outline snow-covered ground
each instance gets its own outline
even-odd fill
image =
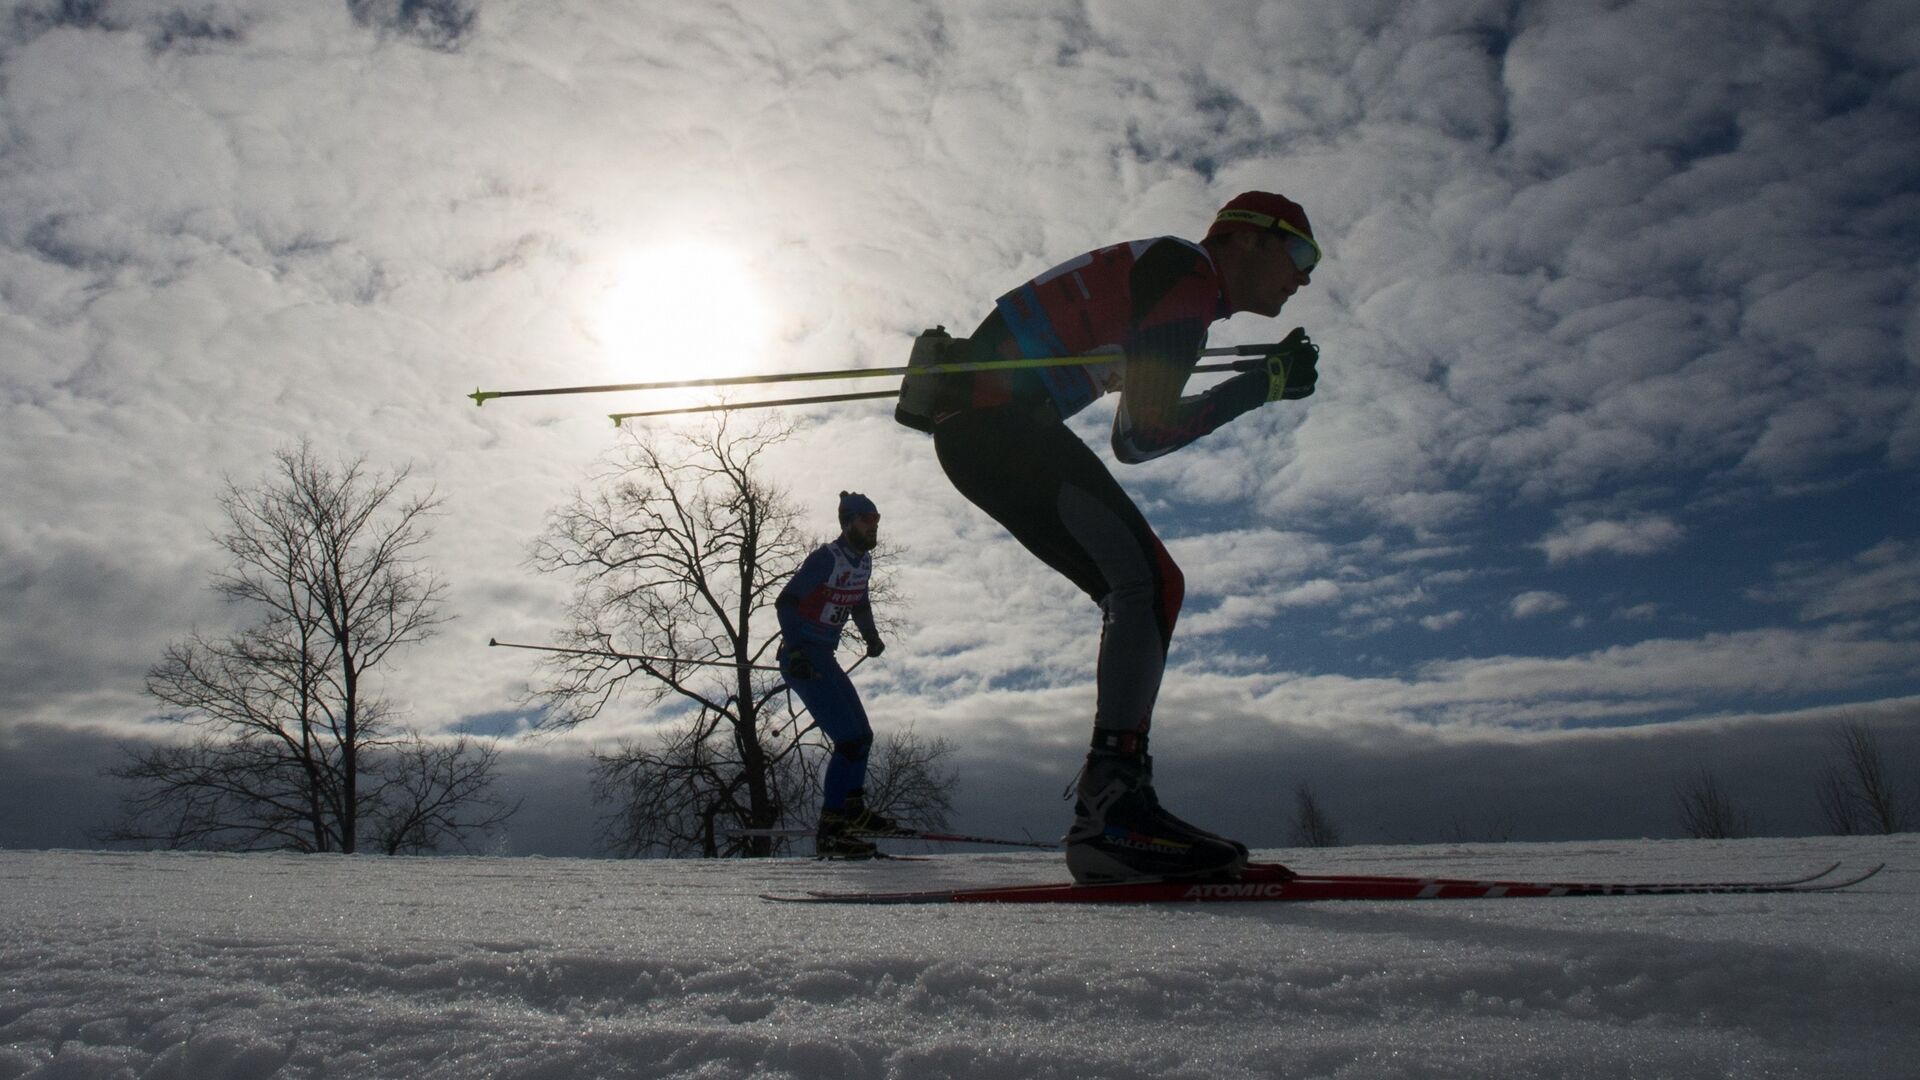
[[[949,855],[932,862],[856,865],[463,858],[417,859],[0,851],[0,1078],[564,1078],[615,1077],[974,1078],[1503,1077],[1920,1077],[1920,835],[1885,838],[1380,847],[1266,853],[1314,870],[1641,880],[1787,876],[1837,860],[1890,863],[1878,879],[1838,894],[1133,907],[967,906],[892,908],[780,905],[758,899],[760,892],[1064,878],[1056,855]]]

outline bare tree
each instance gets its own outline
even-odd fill
[[[592,754],[592,794],[596,803],[613,808],[600,821],[600,841],[604,850],[624,858],[648,855],[726,857],[767,854],[787,846],[776,838],[731,836],[728,830],[754,818],[738,760],[719,738],[715,714],[705,713],[688,723],[667,726],[654,741],[622,741],[612,752]],[[760,758],[773,774],[765,778],[761,789],[775,795],[769,824],[786,819],[789,799],[797,799],[807,790],[803,758],[797,753],[782,753],[763,739]]]
[[[1448,842],[1457,844],[1476,843],[1505,843],[1511,840],[1515,829],[1513,813],[1510,808],[1501,807],[1483,811],[1478,819],[1471,819],[1456,810],[1450,813],[1445,824],[1445,837]]]
[[[785,838],[732,837],[728,832],[748,811],[731,798],[745,789],[726,782],[726,758],[715,753],[714,739],[697,739],[698,727],[682,726],[671,729],[660,743],[623,742],[611,752],[593,754],[592,789],[595,801],[613,808],[599,823],[602,849],[622,857],[703,855],[746,856],[758,853],[757,841],[778,852],[790,846]],[[872,750],[866,786],[868,800],[901,822],[932,831],[946,828],[956,776],[939,764],[952,750],[943,739],[926,740],[910,731],[882,735]],[[802,819],[818,805],[821,766],[830,747],[816,735],[808,735],[800,744],[811,753],[767,753],[781,773],[768,788],[789,794],[793,801],[776,821]]]
[[[1839,761],[1824,769],[1817,783],[1816,794],[1823,817],[1832,831],[1841,835],[1903,832],[1915,827],[1915,812],[1911,799],[1897,787],[1889,773],[1883,752],[1872,726],[1857,720],[1836,724],[1828,730],[1828,739]]]
[[[573,576],[576,588],[562,642],[583,652],[554,655],[541,730],[571,729],[598,716],[623,690],[637,692],[647,704],[676,710],[656,736],[595,755],[594,794],[615,806],[602,835],[610,849],[625,854],[767,855],[780,846],[767,837],[729,837],[732,828],[771,828],[810,811],[807,752],[825,745],[801,717],[779,707],[785,684],[767,663],[779,639],[773,600],[810,549],[796,525],[798,514],[785,493],[761,480],[759,462],[791,433],[777,418],[736,433],[724,413],[699,430],[629,434],[588,489],[555,511],[531,555],[538,570]],[[910,795],[869,786],[869,805],[892,814]]]
[[[1816,798],[1822,818],[1831,832],[1837,835],[1858,835],[1868,831],[1843,769],[1831,765],[1824,768],[1816,781]]]
[[[867,797],[874,805],[887,807],[889,815],[904,823],[929,831],[946,830],[952,809],[952,793],[957,784],[957,775],[941,763],[951,755],[952,747],[943,737],[924,738],[910,728],[885,735],[879,741],[866,780]]]
[[[484,794],[493,759],[462,742],[449,751],[379,760],[388,743],[385,705],[372,695],[367,678],[401,647],[426,639],[438,623],[443,587],[418,556],[437,498],[402,494],[409,470],[373,475],[361,459],[330,465],[304,443],[276,452],[276,474],[253,488],[228,483],[220,501],[228,529],[216,537],[230,563],[213,581],[216,592],[258,614],[258,621],[228,638],[193,637],[173,644],[147,677],[147,691],[173,710],[166,719],[199,730],[191,741],[128,751],[128,764],[108,772],[133,784],[121,823],[102,833],[102,839],[233,850],[356,851],[370,820],[388,823],[409,817],[389,801],[409,790],[418,804],[445,806]],[[443,815],[439,828],[416,825],[391,850],[440,842],[468,828]]]
[[[1290,829],[1290,845],[1296,847],[1330,847],[1339,846],[1340,842],[1338,831],[1330,819],[1321,809],[1310,785],[1303,782],[1296,791],[1296,809]]]
[[[1736,806],[1714,773],[1702,764],[1674,787],[1674,796],[1683,831],[1690,837],[1701,839],[1743,838],[1752,835],[1751,816]]]
[[[379,782],[373,793],[370,833],[385,854],[425,854],[452,846],[471,853],[476,839],[492,836],[518,811],[522,800],[508,801],[494,792],[493,781],[499,753],[497,745],[462,734],[451,740],[431,740],[409,731],[392,745],[381,747],[372,768]]]

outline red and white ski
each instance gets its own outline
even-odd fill
[[[763,894],[764,899],[782,902],[858,904],[1033,903],[1132,903],[1448,899],[1815,892],[1843,889],[1867,880],[1882,869],[1884,863],[1852,876],[1833,877],[1840,864],[1796,879],[1769,881],[1616,883],[1612,882],[1545,882],[1366,875],[1303,875],[1277,863],[1255,863],[1234,880],[1165,880],[1093,885],[1033,884],[895,892],[809,892],[795,895]]]

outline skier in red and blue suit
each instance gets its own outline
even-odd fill
[[[1069,869],[1080,882],[1233,875],[1247,862],[1244,845],[1195,827],[1162,808],[1153,787],[1147,737],[1184,588],[1182,573],[1127,492],[1064,421],[1110,390],[1121,394],[1110,441],[1116,459],[1135,464],[1175,451],[1261,404],[1313,393],[1318,349],[1297,329],[1263,365],[1188,397],[1183,392],[1213,322],[1244,310],[1271,317],[1307,280],[1322,254],[1301,206],[1278,194],[1250,191],[1225,204],[1200,244],[1169,236],[1107,246],[1062,263],[1006,294],[969,338],[956,344],[956,361],[1123,353],[1124,362],[942,375],[928,410],[901,420],[932,432],[939,461],[958,491],[1007,529],[1023,545],[1090,595],[1103,610],[1093,740],[1077,786],[1074,821],[1064,841]]]
[[[864,780],[873,731],[858,695],[835,655],[846,622],[851,618],[861,635],[869,657],[879,657],[886,647],[874,621],[868,590],[872,551],[877,545],[880,514],[871,499],[857,492],[841,492],[837,512],[843,531],[837,539],[814,550],[777,596],[775,605],[782,632],[780,671],[832,745],[823,780],[823,802],[816,835],[817,854],[832,858],[871,858],[877,853],[869,836],[903,832],[895,823],[865,806]]]

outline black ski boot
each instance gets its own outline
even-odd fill
[[[1185,823],[1161,807],[1152,784],[1150,759],[1144,752],[1124,753],[1097,749],[1090,753],[1078,783],[1073,826],[1065,838],[1067,865],[1076,882],[1090,884],[1156,879],[1233,877],[1247,864],[1246,847]]]
[[[847,831],[865,836],[913,836],[919,831],[897,822],[866,807],[864,789],[855,789],[847,794],[842,812],[845,818]]]
[[[856,789],[848,794],[840,810],[822,809],[816,834],[816,852],[823,858],[859,859],[876,857],[877,849],[869,837],[914,836],[918,832],[865,807],[864,790]]]
[[[1251,855],[1248,847],[1243,843],[1191,824],[1161,807],[1160,812],[1165,818],[1179,827],[1200,835],[1229,845],[1238,850],[1243,866]],[[1151,755],[1146,755],[1146,768],[1148,785],[1152,784],[1153,762]]]
[[[852,833],[845,811],[822,809],[816,833],[816,854],[823,859],[870,859],[877,857],[877,846],[872,842]]]

